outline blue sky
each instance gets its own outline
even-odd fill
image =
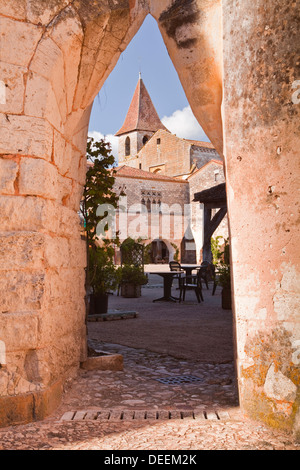
[[[122,126],[130,104],[139,76],[141,71],[144,83],[151,97],[158,114],[162,121],[171,132],[183,138],[207,141],[209,140],[193,115],[175,69],[170,59],[156,22],[149,14],[140,29],[127,48],[121,55],[117,64],[94,101],[89,128],[89,135],[99,139],[103,137],[112,144],[113,153],[117,158],[117,139],[113,136]]]

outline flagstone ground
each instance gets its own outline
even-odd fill
[[[240,412],[234,369],[232,331],[232,313],[221,308],[220,289],[213,297],[210,290],[203,289],[204,301],[198,305],[193,292],[189,292],[186,303],[152,303],[161,293],[161,278],[152,275],[149,287],[143,288],[141,299],[125,299],[116,295],[110,296],[110,309],[115,310],[137,309],[138,318],[100,322],[88,322],[89,345],[95,348],[124,355],[124,371],[88,371],[81,369],[78,378],[67,387],[60,407],[48,418],[40,422],[0,429],[0,449],[51,450],[255,450],[299,450],[300,446],[294,440],[292,435],[272,429],[251,420]],[[196,382],[172,383],[172,379],[191,376],[197,378]],[[171,383],[162,383],[161,378]],[[178,293],[174,284],[174,294]]]

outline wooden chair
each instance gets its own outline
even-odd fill
[[[202,291],[201,272],[202,271],[198,270],[197,275],[192,275],[181,278],[179,282],[180,282],[180,295],[179,302],[184,301],[185,299],[186,290],[194,290],[197,298],[198,302],[199,303],[204,300],[203,298]]]
[[[216,280],[215,270],[215,266],[214,264],[207,261],[203,261],[201,264],[201,266],[199,269],[201,272],[201,277],[204,281],[206,285],[207,289],[209,289],[208,281],[214,281],[213,294],[213,296],[216,288],[215,284]]]

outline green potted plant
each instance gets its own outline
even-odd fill
[[[99,208],[108,207],[116,209],[118,204],[119,197],[114,192],[113,187],[115,180],[115,172],[114,168],[115,160],[111,152],[111,145],[103,140],[97,141],[93,139],[89,139],[87,143],[87,158],[89,163],[83,197],[81,204],[81,212],[84,222],[84,235],[86,240],[87,254],[86,284],[87,314],[100,313],[105,313],[107,309],[108,293],[116,289],[119,282],[119,270],[115,267],[114,262],[115,247],[118,240],[112,240],[108,239],[107,235],[110,229],[109,224],[108,212],[99,211]],[[97,230],[99,226],[103,227],[100,234]],[[104,307],[100,307],[104,301]]]
[[[218,284],[222,286],[222,294],[221,292],[222,300],[222,308],[225,309],[230,309],[232,308],[231,297],[231,282],[230,265],[222,265],[218,267]]]
[[[216,239],[212,239],[211,246],[212,246],[213,262],[215,264],[216,268],[217,284],[222,287],[222,309],[232,309],[231,292],[231,283],[230,260],[230,253],[229,240],[225,238],[223,249],[221,249],[219,240],[223,237],[217,237]]]
[[[113,262],[114,250],[113,242],[110,240],[104,240],[101,246],[91,246],[89,250],[89,284],[92,291],[90,295],[90,315],[107,313],[108,307],[108,297],[110,293],[116,290],[120,282],[120,268],[116,267]]]
[[[132,298],[141,297],[141,286],[147,284],[148,280],[147,276],[144,272],[142,268],[137,266],[131,265],[125,265],[121,267],[121,279],[120,283],[121,287],[121,294],[123,297]]]

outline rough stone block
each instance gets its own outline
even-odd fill
[[[51,204],[51,202],[43,199],[34,197],[12,196],[0,196],[0,209],[1,229],[8,232],[15,231],[33,231],[46,228],[50,222],[47,218],[46,214],[47,208],[46,209],[47,204]]]
[[[88,370],[101,370],[106,371],[104,370],[123,371],[123,356],[118,354],[112,354],[102,353],[98,356],[92,357],[88,357],[86,361],[81,364],[81,368]]]
[[[44,293],[44,272],[3,271],[0,280],[0,292],[2,292],[0,299],[0,313],[13,312],[26,312],[40,309]]]
[[[1,314],[0,317],[0,328],[1,336],[0,340],[5,343],[7,353],[14,351],[19,351],[37,348],[38,330],[38,315],[34,312],[25,312],[27,313]]]
[[[58,237],[76,238],[80,238],[80,220],[77,212],[67,207],[63,206],[58,202],[47,199],[39,198],[32,196],[0,196],[0,210],[1,228],[3,232],[15,232],[24,231],[31,232],[43,230],[47,232],[56,233]]]
[[[78,213],[72,209],[64,206],[59,206],[57,209],[57,215],[58,225],[57,234],[61,236],[71,237],[75,237],[80,238],[80,219]]]
[[[70,241],[70,262],[69,266],[71,267],[78,268],[85,268],[86,266],[87,261],[86,256],[86,241],[79,238],[75,238],[71,240]]]
[[[4,397],[0,397],[0,426],[8,426],[12,424],[17,424],[29,422],[33,420],[34,410],[33,396],[30,394],[24,396]]]
[[[45,235],[33,232],[10,232],[8,233],[0,232],[0,237],[1,241],[0,246],[0,271],[27,269],[39,269],[43,267],[44,261]]]
[[[53,268],[58,268],[65,267],[69,266],[70,260],[70,255],[69,244],[68,239],[60,237],[51,237],[47,236],[45,242],[45,249],[44,253],[45,257],[45,263],[47,267]]]
[[[70,3],[68,0],[63,0],[47,2],[42,1],[37,4],[36,0],[27,0],[27,19],[33,23],[39,24],[48,25],[53,18]]]
[[[61,306],[71,302],[73,306],[80,303],[84,299],[85,293],[84,282],[85,284],[85,270],[82,268],[70,268],[69,263],[66,261],[66,267],[56,268],[47,271],[45,275],[45,289],[50,302],[49,307],[56,308],[56,305],[53,305],[55,299]]]
[[[7,63],[27,67],[31,59],[35,49],[43,33],[43,29],[39,26],[25,22],[17,21],[8,18],[0,17],[0,40],[1,60]]]
[[[0,193],[5,194],[15,194],[15,182],[17,175],[18,169],[18,165],[16,161],[8,158],[0,158]]]
[[[44,419],[54,411],[58,406],[60,404],[63,392],[63,387],[61,381],[58,381],[42,391],[33,393],[29,393],[16,396],[4,397],[0,397],[0,427],[8,426],[14,424],[23,424],[34,421]]]
[[[63,120],[65,120],[66,116],[65,110],[61,113],[56,96],[54,92],[50,81],[44,77],[32,72],[27,81],[24,107],[26,115],[46,119],[57,129],[61,129]]]
[[[29,158],[22,158],[20,164],[19,193],[25,195],[34,195],[52,199],[54,200],[57,198],[58,182],[58,172],[54,165],[41,159]]]
[[[81,309],[77,297],[72,301],[66,301],[55,298],[48,304],[44,305],[47,310],[47,315],[41,316],[39,320],[39,335],[38,337],[39,347],[48,347],[50,343],[64,342],[72,343],[72,337],[77,337],[76,344],[71,347],[72,354],[68,360],[72,362],[72,355],[81,356],[81,339],[86,337],[82,329],[84,324],[85,316],[85,304],[83,298],[81,299]],[[61,356],[67,358],[68,356],[68,350]],[[77,333],[82,330],[80,335]],[[61,361],[61,365],[65,364]]]
[[[51,160],[53,137],[53,130],[49,123],[43,119],[25,116],[19,116],[0,114],[0,153],[7,154],[29,155],[47,160]]]
[[[5,63],[0,63],[0,79],[4,82],[5,86],[4,93],[5,94],[4,99],[5,103],[0,103],[0,111],[5,113],[20,114],[22,113],[24,104],[23,102],[24,92],[24,76],[27,72],[26,68],[13,65]]]
[[[86,143],[88,134],[90,115],[92,108],[92,104],[84,110],[81,109],[74,111],[68,118],[66,122],[65,129],[65,135],[79,151],[83,156],[86,152]]]
[[[10,0],[10,2],[1,2],[0,7],[0,13],[4,16],[10,17],[16,19],[25,20],[26,18],[26,1],[28,0]]]
[[[79,183],[80,184],[84,186],[86,181],[87,165],[87,160],[86,155],[82,155],[79,164],[78,175],[78,179],[77,179]]]
[[[79,364],[81,359],[82,351],[82,342],[86,343],[85,330],[79,328],[76,330],[74,329],[67,334],[61,335],[58,337],[50,337],[46,338],[46,331],[44,338],[44,343],[40,337],[38,342],[44,346],[43,352],[44,356],[40,355],[40,361],[48,368],[49,377],[52,380],[58,380],[63,377],[74,377],[78,371]]]
[[[54,162],[57,167],[60,174],[80,182],[85,183],[85,177],[83,180],[82,173],[82,169],[80,168],[81,156],[80,152],[73,147],[65,141],[59,133],[55,132],[54,137]]]
[[[68,79],[65,84],[68,114],[72,111],[74,96],[76,90],[78,73],[81,57],[81,46],[83,38],[83,32],[80,19],[72,8],[67,8],[57,19],[53,25],[50,35],[63,53],[64,57],[64,63],[65,75]]]

